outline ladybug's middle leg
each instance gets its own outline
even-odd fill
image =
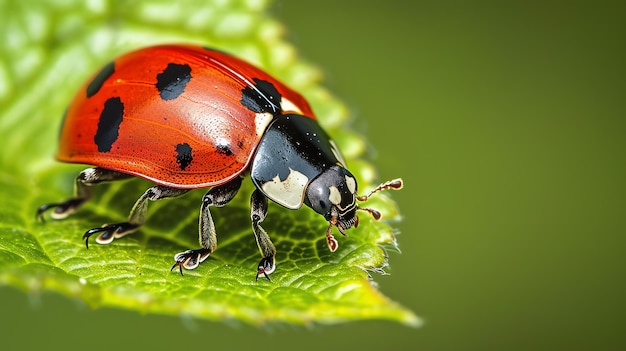
[[[155,185],[144,192],[144,193],[136,202],[131,210],[128,221],[114,224],[106,224],[101,227],[88,230],[83,237],[88,248],[88,240],[91,235],[98,234],[96,242],[100,244],[107,244],[111,242],[116,238],[122,237],[135,231],[145,223],[147,215],[147,208],[148,200],[153,201],[180,196],[189,191],[186,189],[177,189],[159,185]]]
[[[242,181],[242,177],[237,177],[223,185],[211,188],[204,196],[200,212],[199,227],[199,241],[202,248],[193,250],[187,250],[179,253],[174,256],[175,263],[171,269],[179,268],[181,275],[183,274],[182,268],[189,269],[194,269],[208,257],[217,248],[217,239],[215,227],[210,211],[210,206],[221,207],[225,205],[233,199],[240,188]]]

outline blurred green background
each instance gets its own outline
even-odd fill
[[[380,181],[400,176],[407,182],[404,191],[394,193],[405,219],[397,224],[401,254],[391,253],[389,275],[375,277],[382,292],[413,310],[425,320],[422,328],[416,329],[388,322],[367,322],[315,327],[308,331],[285,325],[266,330],[112,310],[89,310],[82,305],[51,294],[29,296],[9,288],[0,289],[0,346],[25,349],[57,347],[94,350],[129,349],[230,349],[301,350],[350,349],[440,350],[626,350],[625,218],[626,84],[626,6],[624,2],[520,1],[312,1],[276,1],[273,13],[288,26],[289,36],[305,58],[325,70],[327,86],[353,109],[355,128],[367,136]]]

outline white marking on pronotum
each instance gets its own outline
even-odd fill
[[[345,176],[346,182],[346,184],[351,194],[355,194],[356,192],[356,182],[354,178],[347,175]]]
[[[282,96],[280,105],[283,112],[294,112],[298,114],[302,115],[303,113],[293,102]]]
[[[261,187],[264,192],[269,198],[277,203],[290,209],[297,209],[301,207],[303,201],[305,189],[309,179],[303,174],[290,168],[290,172],[285,180],[281,182],[279,175],[277,175],[271,180],[261,185]]]
[[[268,112],[263,112],[265,113],[256,113],[255,120],[255,127],[256,135],[259,137],[263,135],[267,127],[272,120],[273,119],[273,115],[272,114]]]
[[[332,186],[330,186],[329,189],[329,200],[332,204],[337,205],[339,205],[341,202],[341,194],[337,188],[338,187]]]

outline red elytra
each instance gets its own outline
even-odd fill
[[[222,52],[197,46],[167,45],[141,49],[119,57],[91,79],[77,93],[67,111],[56,158],[66,162],[89,164],[142,177],[161,185],[184,189],[215,186],[226,182],[242,173],[247,167],[262,135],[257,130],[258,114],[242,105],[242,90],[260,80],[271,83],[285,101],[290,101],[283,113],[295,112],[315,120],[315,115],[303,97],[255,66]],[[184,85],[184,97],[167,99],[159,95],[155,85],[158,75],[164,73],[169,64],[190,67],[190,79]],[[106,131],[118,135],[102,135],[112,141],[104,153],[94,138],[103,127],[102,114],[108,100],[110,105],[123,103],[124,122]],[[185,149],[193,149],[193,161],[185,165],[184,154],[182,160],[176,152],[184,153]]]
[[[93,185],[138,176],[156,183],[140,196],[131,210],[127,221],[90,229],[83,236],[87,246],[92,235],[98,244],[107,244],[139,229],[146,222],[147,202],[180,196],[195,188],[209,188],[202,201],[199,219],[199,248],[186,250],[175,255],[173,268],[195,269],[217,248],[217,236],[210,208],[224,206],[235,197],[242,183],[243,175],[249,175],[255,187],[250,200],[252,229],[262,258],[258,265],[256,277],[268,277],[275,269],[275,248],[269,236],[261,226],[267,214],[269,199],[289,209],[298,209],[305,204],[327,220],[326,240],[330,250],[335,251],[339,244],[330,231],[335,227],[342,233],[358,224],[357,210],[369,212],[377,221],[382,216],[377,210],[357,206],[379,190],[403,188],[400,178],[382,184],[363,197],[358,194],[357,180],[346,167],[337,146],[317,122],[312,110],[304,98],[263,71],[233,56],[207,48],[185,45],[164,45],[137,50],[117,58],[92,77],[79,91],[68,108],[61,133],[57,158],[63,161],[93,165],[76,176],[74,196],[61,202],[45,204],[39,207],[37,215],[43,219],[44,212],[53,209],[51,217],[60,219],[72,214],[91,198]]]

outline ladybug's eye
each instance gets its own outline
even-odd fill
[[[356,184],[354,178],[345,168],[338,166],[333,166],[321,174],[310,182],[307,188],[305,196],[305,203],[318,213],[325,216],[328,219],[334,215],[345,216],[350,216],[349,213],[353,213],[356,206],[355,200]],[[331,211],[335,213],[331,215]]]
[[[321,200],[319,202],[319,207],[320,209],[324,209],[329,208],[328,204],[325,201]]]
[[[322,184],[320,182],[312,181],[307,188],[305,199],[305,204],[306,204],[318,213],[325,216],[330,212],[332,204],[328,201],[329,195],[328,187],[326,187]]]

